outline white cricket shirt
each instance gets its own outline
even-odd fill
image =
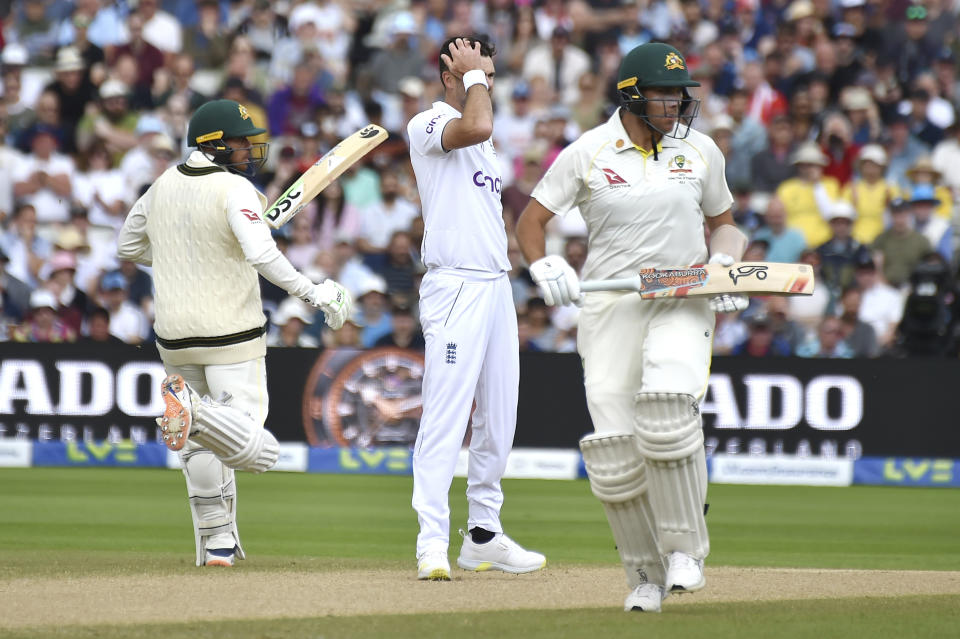
[[[473,146],[447,151],[443,149],[441,142],[443,129],[450,120],[462,117],[461,113],[444,101],[433,102],[432,108],[413,117],[407,125],[411,160],[415,173],[426,227],[421,250],[424,264],[429,268],[455,268],[497,273],[510,271],[507,255],[507,238],[502,216],[501,192],[502,182],[499,163],[491,139]]]
[[[589,250],[582,277],[589,280],[628,277],[642,268],[690,265],[707,261],[708,252],[704,236],[704,216],[714,217],[732,208],[733,198],[724,178],[724,156],[710,137],[692,129],[684,141],[665,137],[658,148],[656,161],[653,152],[642,151],[632,143],[622,124],[619,110],[605,123],[588,131],[562,151],[532,192],[532,197],[555,214],[562,215],[577,206],[587,225]]]

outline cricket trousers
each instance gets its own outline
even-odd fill
[[[417,541],[417,556],[434,549],[446,550],[449,543],[449,491],[473,405],[466,497],[468,501],[468,529],[478,526],[493,532],[502,532],[499,514],[504,499],[500,482],[515,433],[519,375],[518,328],[508,275],[449,269],[430,269],[424,277],[420,289],[420,318],[426,342],[423,388],[423,411],[413,457],[414,486],[412,504],[418,515],[420,530]]]

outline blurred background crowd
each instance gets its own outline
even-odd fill
[[[575,351],[577,310],[548,308],[537,295],[513,235],[514,223],[538,180],[563,147],[610,116],[617,102],[615,79],[622,55],[651,39],[669,42],[685,53],[702,105],[694,127],[712,136],[724,153],[736,220],[751,239],[745,259],[810,263],[819,275],[817,293],[809,298],[754,298],[746,312],[718,317],[714,353],[756,356],[855,357],[923,355],[958,356],[960,305],[955,289],[960,219],[960,101],[958,0],[487,0],[0,0],[0,340],[43,342],[91,341],[136,344],[153,339],[150,271],[115,259],[115,237],[131,205],[161,172],[186,158],[185,125],[200,103],[223,96],[243,103],[271,146],[268,165],[254,180],[270,202],[332,145],[371,121],[387,128],[391,137],[274,236],[292,263],[317,282],[328,276],[347,286],[358,301],[355,317],[334,334],[301,302],[262,280],[271,346],[316,347],[392,345],[423,348],[416,312],[423,221],[408,154],[405,123],[442,94],[436,64],[440,42],[454,34],[483,34],[497,47],[494,139],[502,164],[502,196],[522,350]],[[587,256],[586,228],[575,210],[549,226],[548,252],[562,254],[578,270]]]

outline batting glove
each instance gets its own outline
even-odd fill
[[[582,298],[578,276],[572,267],[562,257],[554,255],[544,257],[530,264],[530,274],[538,286],[545,303],[549,306],[575,304],[580,305]]]
[[[352,312],[353,301],[349,292],[338,283],[330,279],[326,279],[325,281],[315,286],[310,294],[305,297],[304,301],[321,310],[324,314],[326,324],[333,330],[339,330]]]
[[[721,294],[710,299],[709,304],[713,312],[718,313],[728,313],[741,311],[747,308],[749,304],[749,299],[746,295],[728,294]],[[713,264],[718,264],[725,267],[732,266],[735,262],[733,257],[724,253],[716,253],[710,257],[708,263]]]

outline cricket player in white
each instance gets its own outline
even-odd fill
[[[235,557],[245,558],[236,525],[237,492],[234,480],[234,469],[260,473],[272,468],[280,450],[275,437],[264,427],[268,406],[265,370],[266,319],[262,311],[258,274],[323,311],[328,325],[337,330],[351,311],[350,295],[332,279],[316,285],[297,271],[278,250],[262,217],[265,199],[245,176],[254,173],[266,159],[266,143],[252,145],[247,138],[265,132],[254,125],[244,106],[232,100],[216,100],[202,105],[190,120],[187,133],[190,146],[198,147],[185,162],[164,172],[131,209],[118,237],[118,257],[152,266],[155,289],[157,347],[168,375],[160,387],[167,409],[158,422],[165,444],[179,453],[194,524],[197,565],[233,566]]]
[[[474,400],[467,486],[469,516],[457,565],[468,570],[501,570],[513,573],[531,572],[545,566],[544,555],[525,550],[503,533],[499,515],[503,499],[500,482],[515,433],[519,378],[518,329],[508,276],[507,240],[502,215],[500,170],[491,138],[493,117],[490,93],[494,79],[493,48],[472,38],[451,38],[441,47],[440,66],[445,98],[412,118],[408,125],[411,158],[422,202],[425,225],[422,254],[427,270],[420,288],[420,317],[426,341],[423,412],[413,457],[414,485],[412,505],[418,514],[420,529],[417,541],[418,579],[449,580],[449,491]]]
[[[633,292],[599,292],[581,295],[577,275],[560,256],[544,256],[544,225],[577,205],[588,226],[588,255],[582,275],[590,280],[633,276],[640,268],[700,264],[708,259],[703,223],[710,229],[709,262],[728,265],[741,258],[747,240],[734,224],[730,209],[733,199],[724,179],[724,158],[713,140],[689,127],[700,106],[686,90],[699,84],[691,80],[682,55],[668,44],[650,43],[634,48],[621,63],[618,86],[623,106],[605,123],[589,131],[562,151],[539,183],[517,224],[518,240],[548,305],[581,303],[577,345],[583,361],[585,390],[595,433],[582,439],[580,445],[593,492],[603,503],[631,590],[625,601],[625,610],[659,611],[668,592],[691,592],[704,587],[703,562],[710,549],[704,516],[707,480],[699,402],[707,385],[716,312],[742,310],[748,303],[746,297],[725,295],[706,300],[688,299],[643,300]]]

